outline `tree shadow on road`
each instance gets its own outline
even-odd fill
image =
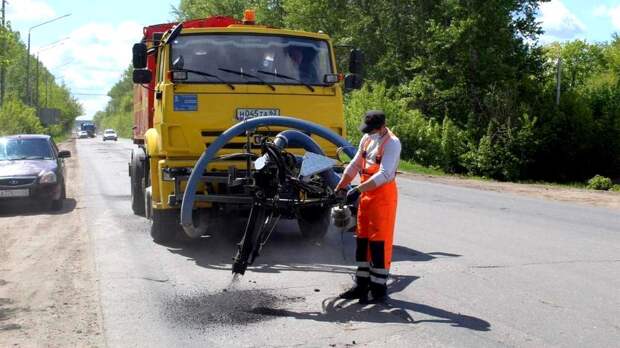
[[[248,268],[248,272],[269,273],[279,273],[287,271],[351,273],[352,269],[349,265],[353,265],[353,242],[349,235],[341,239],[339,234],[329,234],[320,242],[305,240],[294,225],[286,221],[278,226],[256,260],[254,264]],[[193,259],[198,266],[213,269],[230,271],[232,267],[232,260],[237,248],[237,244],[241,238],[241,234],[237,231],[227,231],[226,233],[193,241],[189,243],[168,246],[169,252]]]
[[[322,242],[313,242],[303,239],[296,226],[289,222],[279,226],[255,263],[247,272],[267,273],[298,272],[325,272],[352,275],[354,271],[354,255],[355,241],[352,234],[328,233]],[[391,298],[384,304],[362,306],[355,301],[349,301],[336,298],[324,299],[321,311],[296,312],[291,310],[266,307],[256,307],[249,311],[254,314],[279,317],[290,317],[302,320],[345,323],[353,322],[419,324],[424,322],[443,323],[478,331],[490,331],[490,324],[484,320],[419,303],[415,303]],[[241,234],[230,233],[208,238],[204,238],[185,245],[179,244],[167,247],[170,252],[193,260],[200,267],[230,272],[232,265],[232,258]],[[461,255],[437,251],[423,252],[400,245],[394,245],[393,254],[393,262],[428,262],[437,258],[460,257]],[[388,290],[391,296],[401,292],[419,278],[411,275],[391,275]]]
[[[291,221],[283,221],[277,228],[253,265],[248,268],[248,272],[271,273],[279,273],[287,271],[318,272],[343,273],[349,274],[353,273],[355,241],[352,233],[341,234],[330,230],[323,240],[319,242],[306,240],[301,236],[295,223]],[[241,236],[239,231],[229,231],[210,238],[203,238],[184,244],[168,245],[168,250],[172,253],[184,256],[194,260],[197,265],[205,268],[231,271],[232,267],[232,259]],[[438,252],[432,252],[426,253],[396,244],[393,253],[393,262],[407,261],[420,262],[430,261],[438,257],[457,257],[461,255]]]
[[[0,217],[30,216],[37,215],[63,215],[71,212],[77,207],[77,201],[72,198],[68,198],[64,201],[62,209],[55,211],[50,209],[50,202],[32,201],[10,201],[0,202]]]

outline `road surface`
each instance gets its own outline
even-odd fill
[[[81,177],[80,192],[76,195],[93,253],[105,345],[112,347],[242,347],[344,347],[359,346],[378,347],[447,346],[470,347],[617,346],[620,338],[620,213],[616,211],[426,182],[400,177],[398,218],[392,270],[391,299],[387,305],[364,306],[335,299],[352,282],[353,236],[331,232],[320,245],[303,241],[293,223],[281,224],[254,267],[234,283],[229,269],[238,233],[233,224],[221,230],[221,234],[189,245],[162,246],[150,241],[148,221],[131,213],[127,162],[132,145],[127,141],[102,143],[100,139],[76,140]]]

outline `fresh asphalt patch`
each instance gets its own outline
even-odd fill
[[[302,297],[289,297],[275,294],[273,291],[261,289],[241,290],[229,288],[213,293],[199,291],[181,294],[176,294],[164,303],[164,316],[172,323],[179,324],[194,329],[205,329],[224,326],[242,326],[276,318],[268,312],[263,314],[264,309],[275,311],[290,303],[304,301]]]

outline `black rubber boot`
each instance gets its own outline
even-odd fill
[[[369,278],[357,277],[356,280],[356,285],[350,289],[340,294],[338,298],[351,300],[354,299],[359,299],[366,298],[368,294],[369,288]]]
[[[366,296],[360,298],[360,304],[371,304],[384,303],[388,299],[387,290],[387,286],[384,284],[377,284],[370,281],[369,288],[370,292],[370,296],[366,295]]]

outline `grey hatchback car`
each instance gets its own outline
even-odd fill
[[[60,210],[66,197],[65,180],[65,168],[64,159],[71,156],[70,151],[59,151],[51,137],[46,135],[13,135],[11,136],[0,137],[0,201],[11,200],[28,200],[49,202],[52,210]]]

